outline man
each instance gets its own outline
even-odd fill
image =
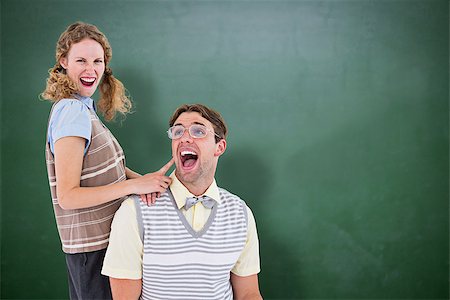
[[[259,258],[259,248],[255,222],[251,211],[239,197],[217,186],[214,177],[219,157],[225,152],[227,128],[219,113],[201,104],[181,105],[174,113],[170,120],[168,134],[172,141],[172,154],[177,169],[170,175],[172,182],[166,192],[161,195],[153,206],[148,206],[140,202],[138,197],[131,197],[124,201],[114,218],[109,245],[101,274],[109,276],[114,299],[161,299],[262,299],[258,288]]]

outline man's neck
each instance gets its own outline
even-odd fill
[[[182,180],[177,176],[177,178],[180,182],[189,192],[195,196],[199,196],[204,194],[208,189],[214,181],[214,177],[208,179],[198,180],[194,182],[186,182]]]
[[[203,184],[197,183],[189,183],[181,182],[188,190],[191,193],[195,196],[199,196],[204,194],[212,183],[212,179],[209,183],[201,183]]]

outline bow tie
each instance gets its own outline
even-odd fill
[[[203,196],[199,197],[188,197],[186,198],[186,202],[184,206],[185,209],[188,210],[197,203],[200,202],[202,203],[204,207],[211,209],[214,205],[215,204],[215,200],[207,196]]]

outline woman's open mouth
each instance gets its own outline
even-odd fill
[[[80,81],[83,86],[87,87],[91,87],[95,82],[96,78],[94,77],[83,77],[79,79],[81,80]]]

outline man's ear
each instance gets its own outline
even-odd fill
[[[66,57],[62,57],[59,61],[60,65],[65,69],[67,69],[67,59]]]
[[[219,156],[223,154],[225,152],[227,144],[225,139],[221,139],[220,141],[216,143],[216,150],[214,154],[215,156]]]

